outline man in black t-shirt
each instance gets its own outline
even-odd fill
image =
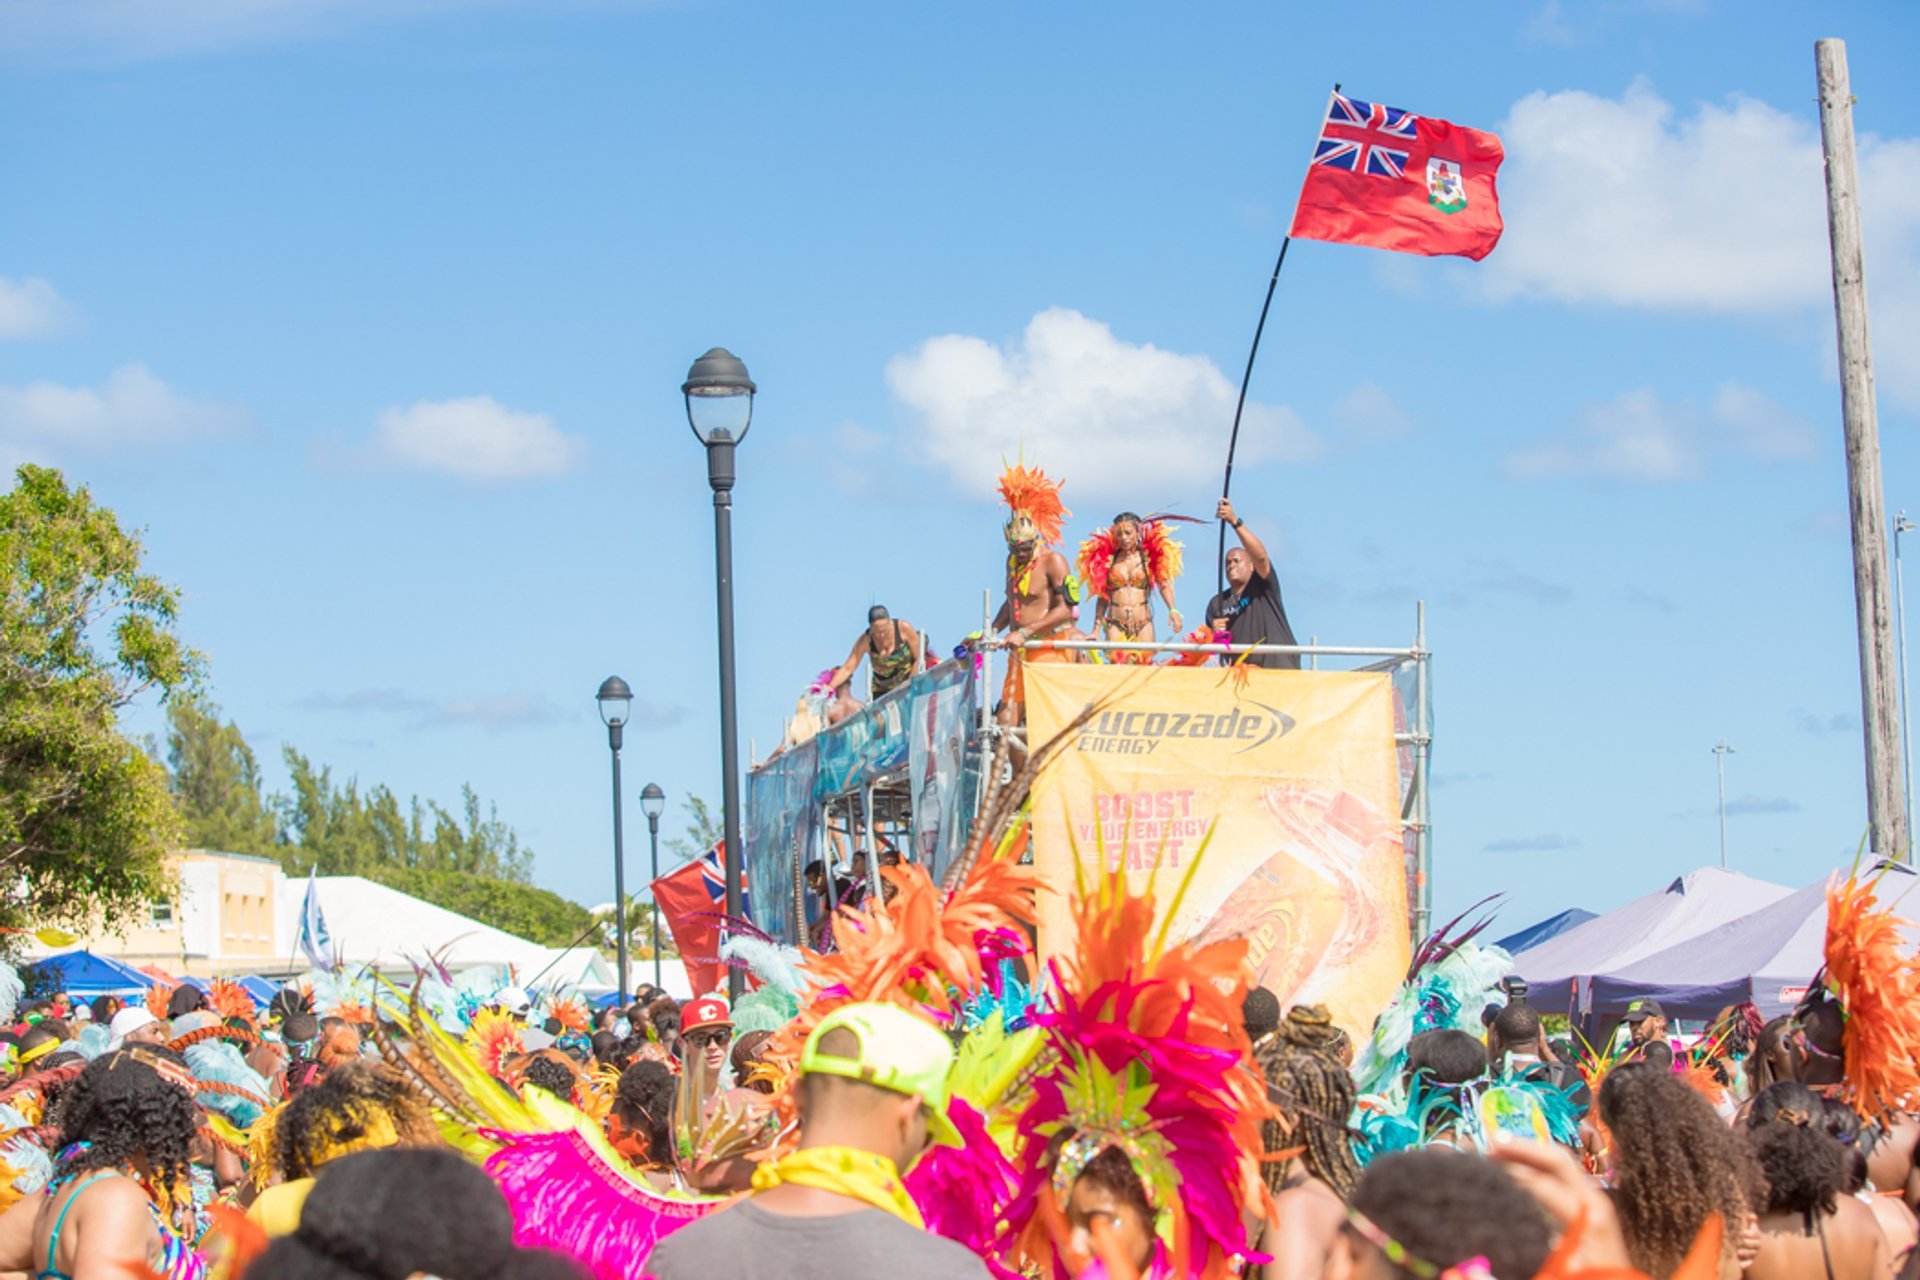
[[[1271,560],[1263,542],[1237,516],[1230,501],[1223,497],[1217,505],[1216,518],[1232,524],[1241,545],[1227,552],[1225,564],[1227,588],[1210,601],[1206,617],[1215,630],[1230,630],[1233,644],[1297,644],[1288,621]],[[1300,669],[1299,655],[1253,655],[1246,657],[1248,664],[1271,668]],[[1222,660],[1228,664],[1236,660],[1230,655]]]

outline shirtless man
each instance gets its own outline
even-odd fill
[[[875,700],[908,682],[915,673],[923,669],[928,645],[927,638],[908,622],[891,618],[885,606],[876,604],[870,608],[868,627],[854,642],[848,657],[831,675],[828,686],[837,695],[828,712],[828,724],[838,724],[862,705],[851,695],[851,680],[863,660],[869,663],[871,671],[871,697]]]
[[[1076,626],[1077,607],[1066,557],[1055,547],[1066,511],[1058,498],[1059,485],[1037,470],[1020,467],[1009,468],[1002,476],[999,489],[1010,513],[1003,530],[1008,550],[1005,598],[991,625],[1010,650],[999,723],[1011,726],[1024,723],[1024,663],[1030,661],[1074,661],[1072,653],[1024,655],[1018,647],[1030,639],[1079,639]]]

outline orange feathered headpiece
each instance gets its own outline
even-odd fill
[[[985,985],[987,940],[995,935],[1010,942],[1033,924],[1038,880],[1032,868],[1019,865],[1015,857],[982,859],[946,902],[926,871],[913,863],[881,869],[896,891],[891,901],[874,894],[863,908],[843,908],[835,920],[836,953],[806,956],[807,994],[797,1017],[773,1034],[762,1057],[779,1065],[797,1064],[804,1042],[825,1015],[844,1004],[867,1001],[894,1004],[945,1018]]]
[[[1184,546],[1167,529],[1167,520],[1185,517],[1150,516],[1141,521],[1141,546],[1151,584],[1157,588],[1171,585],[1182,571]],[[1098,597],[1108,595],[1108,578],[1117,549],[1113,530],[1111,526],[1099,530],[1081,543],[1075,569],[1092,595]]]
[[[1824,957],[1828,987],[1837,996],[1845,1015],[1843,1054],[1849,1101],[1869,1121],[1908,1107],[1920,1093],[1920,960],[1906,947],[1907,922],[1877,900],[1877,889],[1884,870],[1863,879],[1858,867],[1847,877],[1830,883]]]
[[[1035,537],[1045,544],[1056,544],[1061,539],[1064,518],[1071,514],[1062,504],[1059,495],[1062,483],[1050,479],[1038,469],[1016,464],[1004,468],[998,483],[1000,496],[1011,513],[1005,527],[1009,543]]]

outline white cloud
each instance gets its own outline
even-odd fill
[[[1731,383],[1722,386],[1706,409],[1689,402],[1669,402],[1647,388],[1626,392],[1611,401],[1586,406],[1571,430],[1507,455],[1507,471],[1521,478],[1582,475],[1640,483],[1672,482],[1698,476],[1717,455],[1740,454],[1774,460],[1806,457],[1814,451],[1817,435],[1812,424],[1750,388]]]
[[[470,481],[497,482],[557,475],[572,469],[585,454],[585,440],[561,432],[548,415],[510,410],[487,395],[421,402],[403,409],[396,406],[383,411],[372,449],[376,459],[394,467],[443,473]]]
[[[1232,421],[1237,388],[1207,356],[1181,354],[1118,339],[1107,325],[1069,309],[1054,308],[1035,314],[1020,339],[1003,347],[977,337],[953,335],[934,338],[889,362],[886,375],[894,394],[913,414],[918,452],[966,491],[987,495],[1003,462],[1020,454],[1065,481],[1068,505],[1076,495],[1116,497],[1151,505],[1215,491]],[[1237,461],[1303,460],[1317,456],[1322,445],[1291,410],[1249,402],[1243,416]]]
[[[1357,386],[1332,408],[1334,420],[1342,426],[1362,436],[1380,438],[1404,435],[1411,426],[1410,418],[1388,392],[1373,383],[1364,383]]]
[[[0,340],[36,339],[55,335],[71,328],[76,318],[74,310],[45,279],[34,278],[16,279],[0,276]]]
[[[177,445],[239,433],[249,425],[245,412],[235,405],[184,395],[153,375],[144,364],[134,363],[115,370],[99,388],[43,382],[0,387],[0,452],[10,462],[49,459],[78,454],[99,455],[123,449]]]
[[[1679,113],[1644,82],[1634,82],[1618,100],[1578,91],[1533,94],[1517,102],[1499,129],[1509,156],[1500,176],[1505,231],[1500,248],[1475,275],[1489,295],[1815,321],[1824,349],[1832,346],[1831,294],[1823,164],[1815,113],[1809,105],[1792,114],[1745,96]],[[1890,396],[1920,407],[1920,139],[1879,137],[1857,120],[1862,215],[1877,372]]]

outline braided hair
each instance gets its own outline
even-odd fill
[[[55,1118],[59,1131],[59,1149],[71,1149],[58,1166],[57,1177],[66,1178],[97,1170],[122,1170],[138,1161],[145,1162],[153,1187],[168,1191],[186,1186],[190,1175],[191,1149],[201,1116],[191,1086],[192,1077],[180,1055],[154,1045],[111,1052],[90,1063],[59,1099]]]
[[[1272,1119],[1263,1125],[1263,1145],[1270,1154],[1299,1144],[1307,1170],[1345,1200],[1358,1182],[1360,1171],[1349,1140],[1347,1123],[1356,1101],[1356,1084],[1337,1056],[1337,1032],[1325,1005],[1291,1007],[1270,1041],[1255,1054],[1272,1098],[1283,1110],[1292,1128]],[[1285,1162],[1267,1161],[1261,1166],[1269,1191],[1281,1190]]]

